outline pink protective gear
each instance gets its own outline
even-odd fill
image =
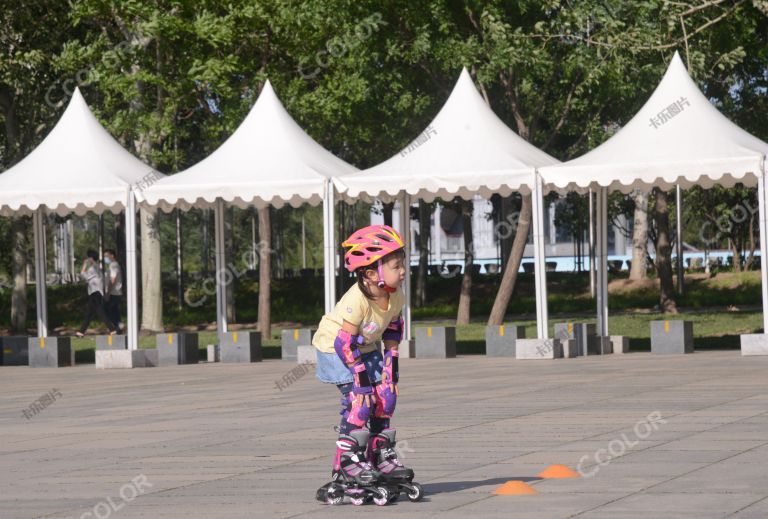
[[[353,272],[359,268],[373,264],[388,254],[403,248],[404,242],[400,235],[392,227],[385,225],[372,225],[355,231],[342,243],[342,247],[347,248],[344,259],[347,270]],[[379,276],[380,282],[383,287],[383,274],[379,265]]]
[[[397,382],[399,377],[398,370],[399,351],[395,350],[389,349],[385,352],[384,359],[384,367],[382,371],[382,382],[375,387],[376,397],[374,416],[378,418],[391,418],[395,409],[398,393]]]
[[[358,394],[354,392],[350,394],[351,404],[351,408],[348,413],[343,414],[346,421],[359,427],[365,427],[370,417],[373,406],[373,394]]]
[[[382,341],[394,341],[400,343],[402,339],[403,330],[404,326],[404,321],[402,317],[398,317],[390,322],[386,329],[384,331],[382,337]]]
[[[361,353],[357,346],[363,342],[363,337],[359,335],[353,335],[340,328],[334,341],[334,348],[337,354],[345,365],[349,367],[360,359]]]
[[[366,365],[360,360],[361,354],[358,348],[358,343],[362,342],[362,337],[352,334],[340,329],[334,342],[336,353],[350,370],[353,376],[353,385],[351,394],[347,397],[347,401],[352,407],[343,413],[345,420],[359,427],[365,426],[369,419],[374,405],[373,398],[374,391],[368,375]]]

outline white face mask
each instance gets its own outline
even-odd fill
[[[105,264],[109,265],[112,261],[110,258],[106,257],[105,260],[104,258]]]

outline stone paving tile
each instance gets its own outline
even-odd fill
[[[403,462],[414,468],[428,495],[422,503],[398,502],[388,507],[330,507],[314,502],[314,492],[328,478],[335,437],[332,427],[338,420],[338,391],[308,375],[281,392],[274,385],[293,365],[278,360],[246,365],[205,364],[151,369],[96,371],[91,365],[49,371],[0,366],[0,518],[80,518],[115,503],[109,516],[158,518],[353,517],[360,515],[422,517],[611,517],[768,517],[768,490],[765,467],[768,462],[768,357],[743,358],[734,350],[662,358],[646,353],[540,362],[465,356],[443,360],[404,359],[396,419]],[[536,476],[551,463],[578,468],[592,477],[542,480]],[[29,421],[20,411],[53,387],[63,396]],[[527,481],[539,494],[533,496],[494,496],[492,491],[512,479]],[[140,475],[153,485],[129,501],[120,501],[120,491]],[[658,428],[643,438],[636,437],[637,425],[655,412],[664,417]],[[618,453],[603,466],[596,465],[595,454]]]

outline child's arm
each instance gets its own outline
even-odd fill
[[[342,326],[336,339],[334,346],[337,353],[347,367],[352,368],[355,362],[355,352],[358,347],[357,340],[359,327],[345,320],[343,320]],[[341,342],[343,343],[345,334],[350,336],[351,343],[348,349],[352,352],[352,357],[345,351],[346,349],[344,343],[338,348],[337,343]]]
[[[384,366],[382,372],[382,380],[380,384],[376,386],[377,402],[377,416],[388,418],[392,416],[395,408],[398,393],[397,386],[399,379],[399,355],[398,346],[402,339],[404,323],[402,317],[398,315],[388,326],[382,335],[382,340],[385,346],[384,361]]]
[[[404,323],[402,316],[398,316],[390,322],[388,326],[383,333],[382,340],[386,350],[397,350],[402,339]]]

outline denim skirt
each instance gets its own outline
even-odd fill
[[[336,353],[326,353],[316,350],[317,360],[316,376],[320,381],[337,385],[351,383],[353,382],[353,377],[351,371],[342,361]],[[381,375],[384,363],[381,352],[378,349],[361,355],[361,359],[366,366],[368,376],[372,384],[378,384],[381,380]]]

